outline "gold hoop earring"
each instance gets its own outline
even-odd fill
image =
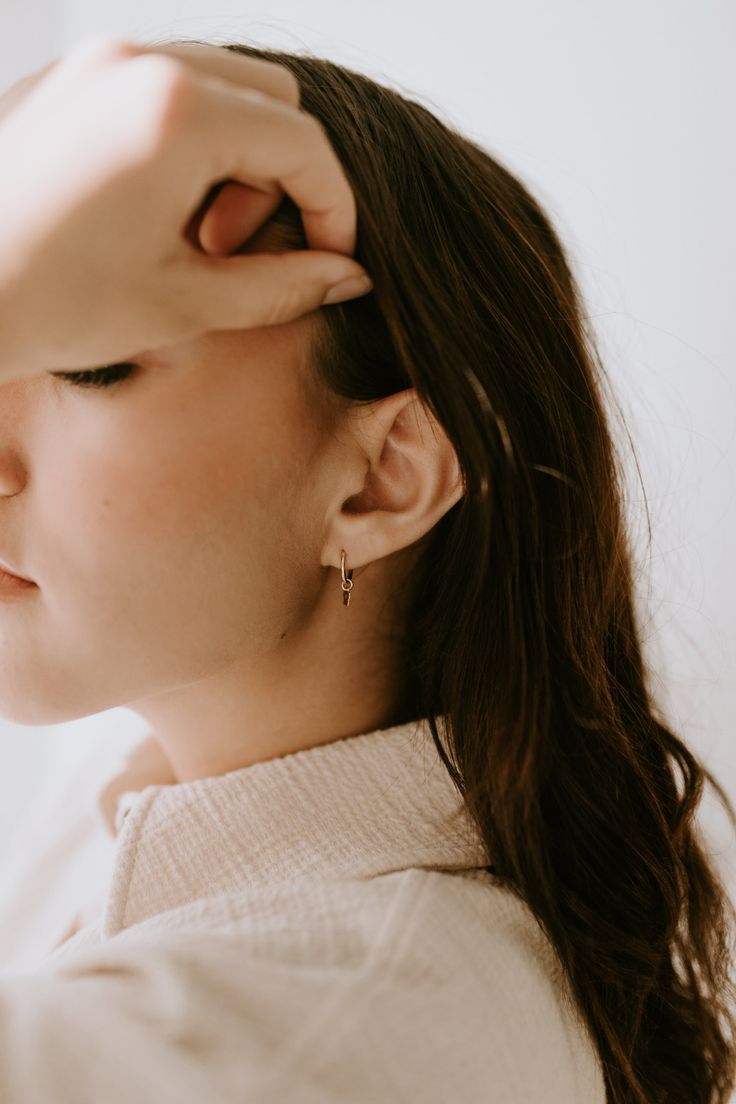
[[[350,597],[350,593],[353,587],[353,582],[352,577],[353,573],[352,569],[345,573],[345,550],[341,550],[341,586],[343,593],[343,603],[345,607],[349,606]]]

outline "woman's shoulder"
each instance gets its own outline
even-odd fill
[[[554,951],[528,906],[513,890],[486,871],[450,871],[414,868],[363,880],[286,885],[204,901],[150,919],[98,944],[82,946],[58,957],[57,970],[95,971],[97,963],[141,988],[142,1004],[175,985],[183,1007],[197,1007],[203,1024],[208,1022],[208,1001],[220,1005],[226,992],[232,1020],[250,1024],[254,1042],[282,1036],[290,1067],[307,1086],[310,1077],[345,1078],[347,1084],[371,1086],[369,1099],[483,1099],[493,1085],[496,1099],[604,1104],[606,1094],[595,1050],[576,1010]],[[270,1088],[287,1101],[289,1083],[276,1080]]]

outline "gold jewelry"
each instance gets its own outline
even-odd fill
[[[350,599],[350,593],[353,587],[352,573],[352,569],[348,571],[346,576],[345,567],[345,550],[341,550],[341,587],[343,591],[343,605],[348,607]]]

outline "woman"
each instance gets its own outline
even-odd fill
[[[6,495],[14,495],[36,590],[3,614],[14,661],[3,679],[0,712],[22,723],[51,723],[126,704],[146,720],[168,775],[141,776],[113,812],[118,850],[100,921],[83,928],[34,976],[9,979],[0,993],[15,1024],[6,1030],[9,1054],[42,1048],[52,1074],[71,1073],[74,1100],[126,1098],[174,1099],[726,1102],[735,1082],[727,924],[734,914],[693,819],[707,777],[734,816],[723,790],[657,713],[642,660],[617,462],[603,402],[601,368],[562,244],[531,193],[493,158],[414,102],[330,61],[231,44],[232,54],[279,63],[298,79],[301,109],[319,119],[356,196],[357,258],[373,279],[373,294],[280,323],[162,343],[130,363],[30,377],[3,393]],[[290,252],[306,246],[298,206],[287,196],[238,253]],[[5,1076],[20,1101],[28,1068],[20,1058]]]

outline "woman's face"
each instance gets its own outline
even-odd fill
[[[202,678],[232,661],[274,650],[288,629],[306,615],[320,577],[319,464],[326,435],[320,404],[307,381],[307,355],[314,314],[291,323],[243,331],[222,331],[144,354],[131,376],[106,388],[75,385],[46,374],[27,381],[0,385],[0,556],[39,585],[20,601],[0,603],[0,642],[4,664],[0,678],[0,715],[23,724],[57,723],[131,702]]]

